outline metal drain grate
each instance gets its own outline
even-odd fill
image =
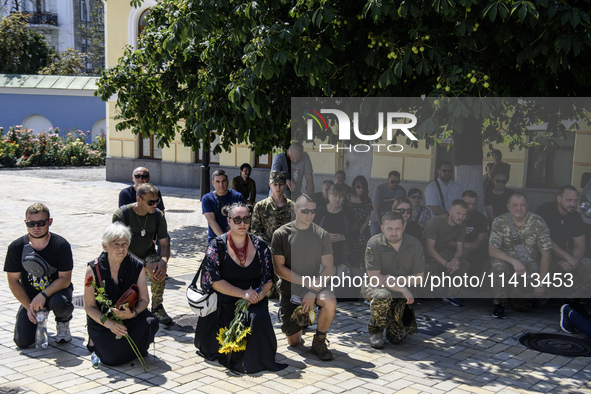
[[[165,212],[168,213],[191,213],[195,212],[194,210],[190,210],[176,209],[166,209]]]

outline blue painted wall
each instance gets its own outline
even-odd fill
[[[94,124],[99,120],[106,117],[106,104],[97,97],[46,95],[8,94],[0,94],[0,127],[4,128],[5,133],[10,126],[21,125],[28,116],[37,114],[46,117],[54,127],[60,127],[60,134],[65,133],[70,129],[79,129],[83,131],[91,131]]]

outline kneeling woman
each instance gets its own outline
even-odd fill
[[[84,292],[84,302],[87,319],[89,339],[88,349],[94,351],[105,365],[120,365],[134,360],[136,356],[128,341],[123,338],[117,340],[115,336],[123,336],[128,334],[135,343],[141,355],[147,354],[148,348],[159,328],[158,320],[147,309],[149,298],[144,267],[142,262],[128,253],[128,249],[131,238],[131,234],[129,228],[119,223],[112,223],[104,232],[102,236],[102,244],[104,251],[97,259],[89,263],[85,277],[93,277],[96,284],[100,287],[103,280],[106,294],[114,306],[121,296],[134,284],[139,288],[140,299],[133,310],[126,306],[121,310],[111,309],[122,320],[123,324],[110,319],[101,324],[101,316],[106,312],[105,307],[97,304],[95,297],[95,289],[91,286],[86,286]]]
[[[212,288],[218,293],[218,307],[216,311],[207,316],[198,319],[195,338],[195,344],[203,357],[209,360],[217,360],[231,370],[243,373],[255,373],[265,370],[276,371],[284,369],[287,365],[275,362],[277,344],[268,309],[268,301],[266,295],[271,288],[274,271],[270,252],[265,242],[260,238],[248,233],[251,217],[248,208],[242,203],[236,203],[223,209],[224,215],[228,216],[230,231],[212,240],[207,249],[202,265],[201,288],[208,291]],[[229,326],[234,317],[235,304],[241,298],[249,301],[247,326],[251,327],[251,333],[247,337],[246,350],[223,355],[219,353],[220,345],[216,339],[219,329]]]

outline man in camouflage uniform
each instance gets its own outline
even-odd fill
[[[252,218],[251,230],[253,234],[260,236],[270,246],[273,234],[278,228],[292,220],[292,215],[294,211],[294,202],[286,197],[284,193],[287,177],[287,173],[282,171],[271,171],[269,183],[272,192],[271,196],[258,202],[254,207]]]
[[[364,296],[370,303],[371,315],[368,330],[370,334],[370,345],[374,348],[384,348],[383,333],[386,329],[386,337],[392,344],[400,344],[409,336],[417,332],[417,326],[412,305],[414,297],[409,287],[420,284],[424,271],[424,261],[423,252],[420,242],[413,237],[404,234],[404,221],[402,215],[397,212],[387,212],[382,218],[381,233],[369,238],[365,254],[365,263],[369,279],[368,285],[364,290]]]
[[[518,311],[526,311],[531,307],[532,303],[531,297],[543,298],[545,290],[543,286],[533,288],[529,285],[533,282],[530,278],[532,273],[539,273],[540,281],[548,272],[551,256],[552,244],[548,227],[544,221],[539,215],[529,212],[527,197],[522,193],[516,192],[508,200],[508,213],[498,216],[493,223],[489,240],[489,252],[491,259],[491,267],[493,275],[494,305],[493,317],[499,319],[507,318],[505,308],[508,296],[514,309]],[[515,243],[511,234],[510,221],[514,223],[520,241]],[[516,274],[518,286],[508,283],[514,274]],[[527,254],[518,252],[519,245],[523,245]],[[527,286],[523,287],[524,275],[527,274],[526,281]],[[500,277],[504,274],[504,278]]]

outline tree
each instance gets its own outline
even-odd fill
[[[50,60],[49,64],[41,70],[40,69],[39,74],[46,75],[65,75],[70,76],[85,75],[85,56],[81,53],[71,48],[67,48],[63,53],[53,53]]]
[[[27,26],[28,19],[20,13],[16,13],[5,17],[0,20],[0,73],[9,74],[34,74],[48,63],[51,52],[42,35],[34,31]]]
[[[569,1],[547,0],[522,1],[420,0],[392,0],[351,2],[339,0],[316,0],[292,2],[283,0],[201,2],[162,0],[152,10],[137,51],[128,49],[117,65],[100,80],[98,92],[104,100],[118,93],[118,129],[131,128],[134,133],[158,134],[166,145],[178,130],[184,143],[195,148],[212,143],[214,130],[221,134],[221,143],[216,149],[228,149],[234,143],[251,142],[257,154],[267,153],[275,146],[288,146],[290,138],[290,97],[356,97],[360,96],[435,97],[562,97],[587,96],[591,83],[590,0]],[[510,129],[502,133],[489,127],[482,133],[483,118],[467,107],[447,129],[455,141],[464,140],[456,146],[456,165],[481,166],[483,144],[508,140],[516,147],[523,142],[522,129]],[[418,137],[430,144],[435,142],[441,130],[435,121],[419,127]]]

